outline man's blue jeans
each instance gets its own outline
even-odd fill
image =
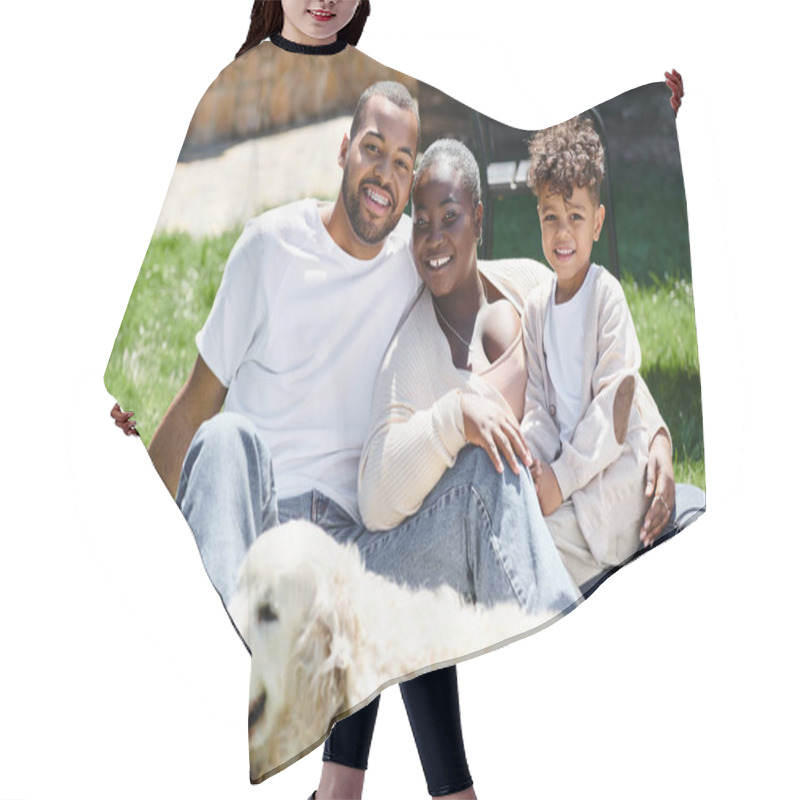
[[[395,529],[378,533],[369,532],[334,502],[316,490],[288,499],[276,498],[269,449],[248,418],[224,411],[202,425],[190,445],[181,474],[177,501],[194,534],[208,575],[227,606],[235,591],[238,570],[250,545],[261,533],[281,522],[301,518],[317,523],[339,542],[356,542],[367,568],[411,587],[450,585],[468,600],[485,604],[514,600],[531,612],[567,610],[579,597],[545,526],[530,475],[515,476],[510,469],[498,474],[487,455],[478,447],[466,447],[424,502],[419,511]]]

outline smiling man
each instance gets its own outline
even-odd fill
[[[409,196],[420,126],[412,98],[400,84],[380,83],[369,88],[359,100],[349,136],[344,136],[338,157],[343,173],[342,187],[334,204],[308,199],[270,211],[250,222],[232,251],[213,308],[197,339],[199,354],[189,379],[176,397],[151,441],[150,454],[156,469],[181,506],[197,538],[207,570],[226,604],[231,597],[240,561],[253,538],[277,522],[276,498],[296,498],[312,491],[324,494],[357,519],[356,484],[357,467],[368,423],[373,385],[381,360],[399,319],[418,291],[418,279],[407,246],[410,222],[402,213]],[[224,470],[204,447],[189,447],[200,426],[209,419],[197,444],[231,436],[220,429],[250,425],[269,451],[268,472],[274,473],[275,490],[264,500],[264,512],[251,510],[250,475],[223,475]],[[232,526],[230,513],[215,502],[222,480],[245,493],[232,498],[230,489],[222,493],[232,508],[240,507],[247,518]],[[264,492],[271,490],[272,478],[264,478]],[[226,414],[216,417],[224,401]]]

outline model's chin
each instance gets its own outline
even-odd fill
[[[352,226],[355,233],[359,240],[368,245],[375,245],[380,243],[386,239],[396,226],[398,220],[388,218],[381,221],[381,224],[370,223],[362,219],[357,221]]]
[[[446,279],[446,276],[440,273],[433,273],[427,271],[420,276],[423,282],[434,298],[438,299],[447,296],[452,290],[452,286],[450,281]]]
[[[381,242],[392,232],[399,222],[402,212],[396,214],[394,205],[385,206],[379,206],[380,213],[374,213],[369,205],[364,192],[358,191],[345,196],[345,208],[352,229],[359,240],[368,245],[375,245]]]

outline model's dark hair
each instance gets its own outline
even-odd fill
[[[450,139],[439,139],[430,145],[422,157],[416,171],[412,187],[412,194],[419,181],[435,163],[444,163],[460,175],[463,185],[470,196],[473,212],[481,201],[481,189],[479,168],[474,155],[461,141]]]
[[[402,110],[409,111],[414,114],[417,126],[417,147],[419,147],[420,135],[420,118],[417,106],[408,89],[403,85],[394,81],[378,81],[367,88],[360,96],[355,108],[350,130],[350,139],[352,140],[358,132],[363,124],[367,102],[374,96],[384,97]]]
[[[255,0],[252,7],[250,27],[245,41],[237,53],[237,58],[256,46],[265,39],[280,33],[283,28],[284,18],[282,6],[280,0]],[[345,41],[349,44],[355,46],[361,37],[366,20],[370,13],[370,0],[360,0],[353,17],[347,25],[338,32],[337,39]]]
[[[599,206],[600,188],[604,174],[604,151],[600,137],[588,118],[577,117],[537,133],[529,144],[531,162],[528,177],[528,184],[538,198],[547,185],[551,186],[552,191],[570,200],[574,187],[586,188],[594,204]]]

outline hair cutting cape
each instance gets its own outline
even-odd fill
[[[480,256],[485,275],[523,310],[530,284],[513,276],[532,274],[541,285],[551,278],[542,249],[536,200],[526,185],[529,131],[511,129],[423,83],[381,65],[351,47],[326,55],[290,52],[266,41],[226,67],[204,95],[193,116],[158,223],[119,331],[105,377],[107,389],[126,409],[136,410],[141,437],[147,445],[198,356],[196,337],[211,312],[230,255],[249,220],[302,199],[334,200],[342,182],[339,149],[361,92],[379,79],[401,82],[416,100],[421,118],[420,154],[438,137],[458,138],[474,152],[480,168],[485,212]],[[532,632],[575,607],[576,593],[552,591],[550,603],[528,605],[529,615],[508,601],[486,610],[480,590],[439,588],[434,558],[427,558],[426,589],[402,587],[363,569],[358,549],[337,544],[330,535],[302,526],[265,531],[256,542],[273,537],[272,549],[247,557],[236,595],[225,604],[253,656],[249,717],[252,782],[264,780],[321,743],[334,721],[363,706],[386,685],[465,658]],[[643,419],[661,419],[671,439],[678,492],[677,509],[661,540],[684,528],[705,509],[702,419],[686,210],[674,115],[662,83],[639,87],[586,112],[605,143],[604,229],[591,257],[620,281],[638,336],[642,359],[634,366]],[[395,410],[400,421],[430,409],[432,397],[402,387],[403,366],[388,359],[367,386],[340,375],[349,392],[368,405],[378,382],[375,404],[385,401],[386,370],[397,370],[389,390],[390,411],[379,407],[364,421],[364,442]],[[413,516],[427,494],[424,484],[408,492],[378,465],[382,449],[370,451],[373,484],[389,496],[413,496],[400,516]],[[274,315],[275,296],[257,297],[239,319],[227,320],[223,332],[240,325],[263,347],[264,308]],[[591,581],[575,580],[586,598],[599,582],[644,551],[603,554]],[[444,336],[421,305],[430,300],[423,290],[407,317],[418,321],[418,346],[425,350],[431,337]],[[429,469],[431,450],[444,452],[444,474],[457,455],[450,440],[421,447],[415,480]],[[463,514],[478,513],[465,500],[443,540],[454,554],[465,546]],[[372,326],[371,318],[349,319],[350,307],[331,307],[324,327]],[[440,371],[434,360],[416,359],[411,383],[427,368],[442,382],[452,368],[447,347]],[[262,280],[252,257],[243,290],[279,293],[274,280]],[[368,516],[395,522],[390,501],[380,500]],[[282,385],[279,365],[273,380],[297,408],[308,398],[292,396],[293,384]],[[232,362],[218,380],[233,386],[245,364]],[[338,424],[341,409],[331,409],[330,418],[308,420],[315,430]],[[284,452],[275,470],[291,470],[291,453]],[[632,477],[637,493],[645,493],[642,469]],[[219,486],[231,477],[225,464],[218,465]],[[304,252],[304,239],[277,244]],[[263,270],[285,269],[286,264],[263,263]],[[576,487],[574,513],[579,512],[581,487]],[[409,236],[407,219],[394,234]],[[311,506],[325,495],[324,488],[312,495]],[[501,568],[513,574],[514,556]],[[262,428],[267,449],[274,445]],[[280,431],[284,451],[287,431]]]

